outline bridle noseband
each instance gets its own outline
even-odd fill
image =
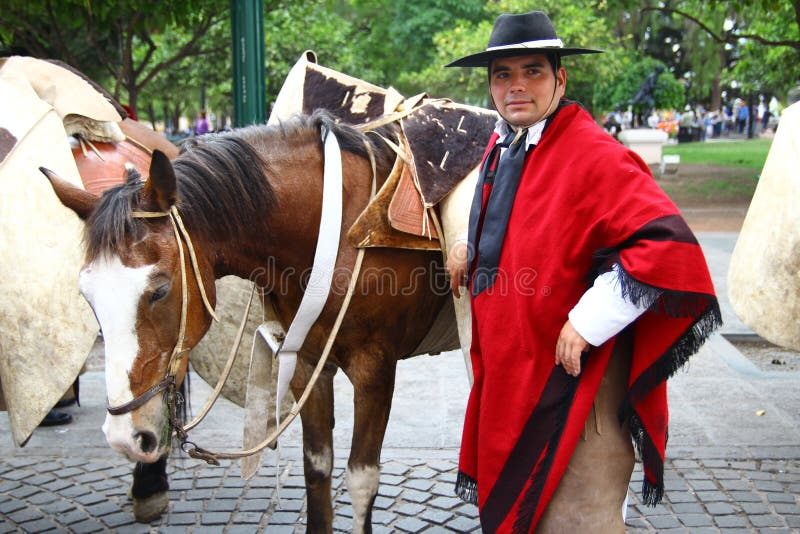
[[[169,217],[178,246],[181,269],[181,295],[182,293],[180,324],[178,338],[171,354],[166,376],[159,382],[130,401],[118,406],[107,406],[107,410],[110,415],[123,415],[139,408],[158,394],[166,390],[170,399],[174,396],[177,383],[176,378],[183,362],[183,354],[188,353],[189,349],[183,347],[185,337],[188,306],[188,299],[186,265],[183,243],[185,240],[189,253],[190,260],[205,308],[214,320],[219,321],[206,295],[202,278],[192,242],[175,205],[165,212],[133,211],[132,218],[148,218]]]
[[[108,404],[107,411],[110,415],[123,415],[139,408],[152,398],[171,387],[174,387],[175,383],[174,376],[168,376],[132,400],[121,405],[113,407]]]

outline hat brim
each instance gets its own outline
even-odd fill
[[[539,48],[523,47],[517,48],[509,48],[498,50],[485,51],[463,57],[446,65],[446,67],[488,67],[493,59],[504,57],[510,57],[533,54],[538,54],[555,53],[562,57],[573,55],[603,53],[603,50],[599,50],[580,48],[538,47]]]

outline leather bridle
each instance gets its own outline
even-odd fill
[[[107,406],[108,413],[112,415],[123,415],[139,408],[158,394],[166,390],[170,390],[169,397],[174,396],[174,390],[177,384],[177,376],[183,364],[184,356],[190,349],[183,347],[185,337],[188,306],[187,278],[185,256],[183,243],[185,240],[190,260],[205,308],[214,320],[219,321],[206,295],[199,267],[192,242],[175,205],[165,212],[133,211],[132,218],[150,218],[169,217],[178,246],[181,271],[181,311],[178,338],[170,356],[167,373],[162,380],[132,400],[117,406]]]
[[[193,268],[204,304],[212,317],[218,320],[207,299],[191,241],[185,229],[175,206],[167,212],[132,212],[134,218],[170,217],[180,253],[182,282],[182,307],[179,337],[171,356],[168,371],[164,379],[134,399],[120,406],[106,408],[111,415],[119,415],[135,410],[160,393],[166,391],[169,422],[181,442],[181,447],[190,457],[203,460],[210,464],[219,465],[219,459],[237,459],[257,454],[276,440],[299,414],[309,397],[326,363],[356,287],[365,251],[359,247],[347,291],[321,355],[305,389],[286,419],[280,421],[276,430],[260,443],[249,449],[236,452],[213,452],[199,447],[188,439],[187,432],[200,422],[220,392],[233,364],[245,325],[255,288],[254,286],[226,365],[218,384],[202,411],[190,424],[182,425],[179,414],[182,398],[176,391],[176,377],[183,360],[182,354],[190,350],[182,348],[185,333],[187,306],[187,284],[182,239],[187,243]],[[376,194],[376,167],[374,155],[369,144],[365,143],[372,170],[372,180],[371,199]],[[326,155],[328,150],[339,152],[335,135],[327,130],[324,134]],[[337,157],[338,185],[341,189],[341,160]],[[330,148],[327,141],[329,133],[332,140]],[[444,235],[436,220],[440,237]],[[278,352],[284,350],[285,338]],[[279,408],[282,404],[278,399],[275,406]],[[278,396],[280,400],[280,379]]]

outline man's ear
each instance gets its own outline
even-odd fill
[[[566,71],[564,67],[559,67],[558,71],[556,76],[558,84],[564,87],[566,86],[567,76],[567,75]]]

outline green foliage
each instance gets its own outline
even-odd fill
[[[436,34],[433,41],[436,50],[432,60],[419,70],[404,72],[399,79],[399,85],[413,89],[411,93],[426,91],[433,96],[441,96],[476,105],[488,105],[487,72],[481,68],[442,68],[448,63],[460,57],[485,49],[495,19],[500,13],[523,12],[531,10],[529,2],[518,0],[504,0],[496,2],[486,2],[484,18],[476,22],[465,20],[457,20],[448,28]],[[577,0],[568,4],[554,0],[544,0],[535,7],[548,13],[562,38],[568,45],[606,50],[611,44],[609,39],[610,31],[603,16],[603,12],[593,1]],[[609,71],[605,56],[600,56],[599,60],[592,57],[570,56],[562,61],[568,73],[567,96],[591,108],[596,79],[603,77]]]
[[[789,66],[797,64],[800,59],[800,2],[793,0],[606,0],[616,24],[620,44],[625,48],[661,60],[685,86],[687,99],[715,107],[719,105],[722,91],[726,89],[729,98],[755,92],[777,95],[784,99],[787,90],[794,84],[797,71]]]
[[[776,95],[780,100],[785,101],[787,91],[797,83],[800,73],[796,67],[800,62],[800,47],[794,48],[787,46],[768,46],[753,40],[748,40],[743,44],[738,62],[726,78],[730,81],[735,80],[744,93],[752,91]],[[757,34],[770,41],[800,41],[800,27],[786,23],[800,16],[800,3],[783,1],[773,1],[768,12],[761,11],[758,1],[749,14],[747,32]]]
[[[277,95],[289,70],[305,50],[312,50],[316,52],[321,64],[350,73],[356,62],[356,58],[350,39],[353,29],[349,22],[330,10],[330,3],[323,0],[315,0],[301,3],[284,2],[265,13],[265,56],[267,75],[267,95],[270,100]],[[369,69],[363,69],[364,74],[375,76]]]
[[[407,96],[422,92],[477,105],[488,105],[485,69],[443,68],[454,59],[484,49],[497,14],[541,9],[549,14],[567,45],[604,49],[605,55],[566,57],[563,62],[568,72],[567,95],[601,114],[630,99],[657,63],[666,66],[655,92],[657,108],[681,108],[685,101],[707,104],[725,88],[731,96],[759,93],[785,100],[786,90],[795,84],[800,56],[800,4],[793,0],[599,0],[541,0],[533,5],[527,0],[360,0],[265,0],[267,98],[273,100],[291,66],[305,49],[315,50],[322,64],[384,87],[392,85]],[[139,97],[148,115],[193,116],[203,104],[224,115],[231,107],[230,0],[128,0],[124,3],[111,0],[4,0],[0,22],[0,54],[21,53],[64,60],[87,74],[124,101],[135,103]]]
[[[220,125],[221,116],[230,116],[232,105],[231,55],[229,50],[230,34],[230,19],[222,18],[220,23],[210,28],[203,41],[208,50],[200,62],[194,57],[187,57],[175,62],[168,70],[156,75],[141,89],[140,98],[143,103],[139,110],[140,119],[148,118],[153,122],[166,119],[175,128],[181,115],[192,119],[203,108],[212,109],[218,116],[216,126]],[[161,64],[178,55],[181,47],[190,37],[183,27],[171,24],[162,32],[151,36],[155,49],[151,54],[151,63]],[[148,49],[137,45],[134,49],[134,61],[140,65]]]
[[[485,69],[459,68],[445,68],[445,65],[459,58],[485,48],[492,26],[492,21],[486,20],[473,24],[463,20],[456,21],[453,28],[439,32],[434,37],[435,54],[429,63],[419,70],[402,73],[398,79],[398,87],[404,88],[407,94],[426,92],[433,97],[446,97],[459,102],[488,107],[488,97],[487,74]]]
[[[128,0],[121,2],[110,0],[46,0],[42,2],[31,2],[24,0],[5,0],[0,25],[0,52],[24,54],[42,58],[60,59],[75,67],[108,89],[119,99],[129,103],[135,110],[139,91],[159,75],[168,72],[185,58],[209,54],[213,49],[213,42],[208,46],[203,39],[213,27],[219,23],[229,4],[226,0],[163,0],[156,2],[145,0]],[[172,48],[173,54],[168,56],[159,51],[157,35],[178,34],[184,39]],[[152,60],[155,55],[161,55],[161,62]],[[123,86],[127,93],[127,98],[120,93]]]
[[[372,82],[382,86],[394,85],[403,93],[413,89],[397,81],[403,73],[430,64],[436,54],[434,41],[437,34],[453,27],[454,21],[476,23],[486,18],[484,11],[485,0],[405,0],[401,3],[394,0],[346,0],[346,18],[351,21],[356,34],[352,36],[360,58],[379,74]]]
[[[433,43],[437,31],[450,25],[451,17],[456,15],[474,19],[481,18],[483,0],[438,0],[434,1],[412,0],[401,3],[388,0],[315,0],[303,3],[285,2],[265,13],[265,30],[267,73],[267,93],[271,99],[277,94],[288,71],[304,50],[311,49],[316,53],[321,64],[380,86],[393,86],[409,96],[416,91],[414,85],[404,82],[404,73],[415,66],[430,61],[437,51]]]

